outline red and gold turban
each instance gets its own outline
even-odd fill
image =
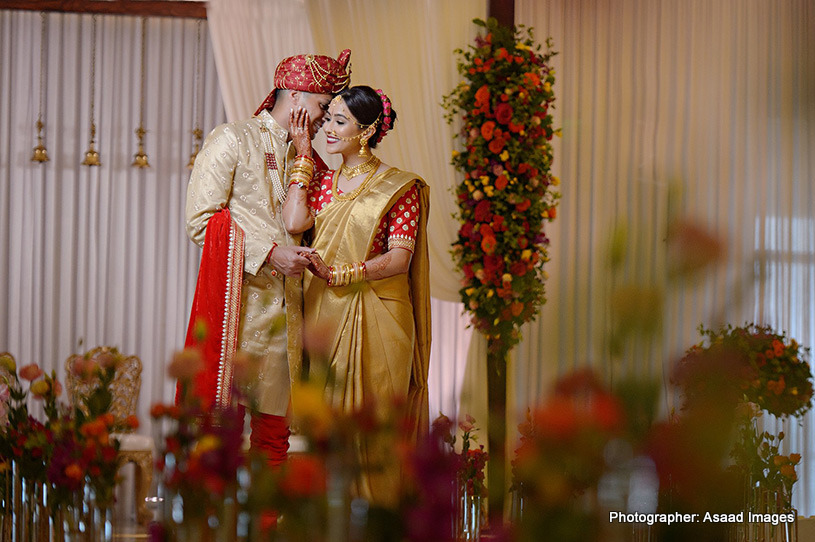
[[[279,63],[274,73],[274,88],[256,111],[255,116],[265,109],[273,107],[275,90],[280,89],[295,90],[320,94],[333,94],[347,87],[350,80],[350,71],[348,67],[351,51],[347,49],[342,51],[337,59],[322,55],[299,55],[286,58]]]

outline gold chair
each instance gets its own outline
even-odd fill
[[[120,357],[111,387],[112,400],[110,412],[118,423],[135,414],[140,392],[142,365],[141,360],[135,356],[121,356],[115,347],[101,346],[88,351],[84,356],[72,355],[65,361],[66,383],[66,390],[72,404],[84,409],[80,398],[87,395],[99,383],[98,379],[80,380],[73,369],[75,361],[83,359],[94,359],[106,354]],[[116,458],[117,470],[128,463],[133,463],[135,467],[136,498],[137,516],[139,523],[146,524],[152,519],[152,514],[147,510],[146,498],[152,482],[154,441],[152,437],[129,432],[112,434],[111,437],[118,440],[120,447]]]

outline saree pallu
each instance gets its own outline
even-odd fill
[[[313,247],[330,266],[367,260],[380,221],[402,195],[416,183],[419,194],[420,214],[413,255],[408,273],[341,287],[328,287],[325,281],[310,275],[306,279],[304,308],[307,333],[331,337],[326,357],[329,378],[326,387],[327,397],[333,406],[351,413],[372,402],[380,412],[388,410],[394,401],[406,401],[412,424],[408,439],[415,440],[419,434],[426,432],[429,424],[427,381],[430,339],[429,265],[426,227],[429,210],[429,189],[425,182],[414,174],[392,168],[373,178],[371,184],[353,199],[332,201],[316,217]],[[373,502],[387,505],[397,498],[399,469],[381,467],[394,452],[382,442],[362,437],[359,450],[364,472],[359,483],[359,493]],[[312,373],[320,360],[312,358]]]

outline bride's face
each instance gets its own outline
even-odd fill
[[[353,116],[342,99],[334,99],[329,105],[327,113],[325,114],[323,128],[326,135],[326,149],[328,153],[333,154],[341,153],[342,154],[347,154],[359,151],[360,146],[360,140],[363,130],[359,125],[356,118]]]

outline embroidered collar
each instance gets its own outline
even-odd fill
[[[288,131],[279,124],[271,115],[268,110],[265,109],[256,116],[260,121],[269,131],[274,138],[285,145],[289,137]]]

